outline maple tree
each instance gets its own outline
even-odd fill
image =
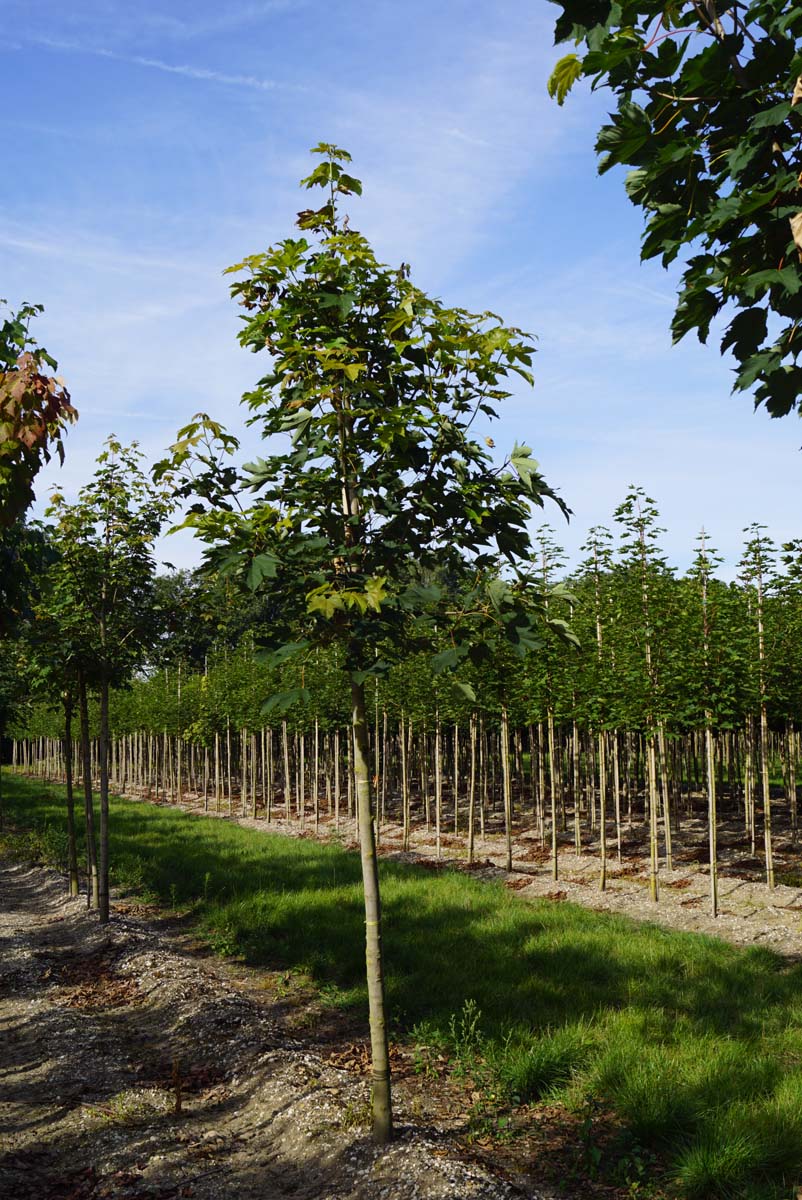
[[[548,88],[560,104],[580,77],[611,90],[616,106],[596,137],[600,173],[621,164],[631,168],[626,178],[626,193],[644,213],[643,259],[660,258],[665,266],[683,257],[684,267],[672,329],[675,341],[693,330],[704,343],[717,317],[726,324],[720,346],[736,357],[736,390],[754,390],[755,401],[776,418],[799,408],[802,394],[802,270],[802,146],[802,52],[802,7],[777,0],[686,0],[668,5],[662,0],[557,0],[556,42],[574,42],[575,49],[556,63]]]
[[[373,1074],[374,1138],[385,1142],[392,1128],[381,940],[381,913],[372,806],[365,682],[386,671],[390,660],[416,649],[434,650],[433,667],[438,674],[489,659],[497,632],[522,656],[536,645],[545,606],[530,560],[529,517],[532,505],[554,497],[526,446],[519,446],[499,465],[471,431],[476,418],[493,419],[510,375],[531,381],[532,346],[521,330],[505,327],[494,313],[473,314],[432,299],[410,281],[408,268],[381,265],[366,240],[338,210],[343,198],[361,194],[361,183],[347,172],[349,154],[325,143],[313,150],[322,160],[301,185],[324,190],[326,202],[297,216],[300,233],[229,269],[241,276],[231,290],[248,314],[239,338],[244,347],[270,354],[269,370],[243,399],[264,439],[273,439],[269,455],[238,470],[223,463],[237,441],[203,414],[186,427],[156,474],[196,500],[187,520],[209,544],[209,563],[239,577],[251,591],[265,590],[275,601],[275,618],[262,641],[277,663],[303,659],[326,645],[340,648],[343,684],[351,699],[351,729],[365,904],[366,954]],[[270,706],[287,706],[307,696],[302,686],[270,699]],[[471,580],[458,597],[436,581],[445,575]],[[446,646],[435,644],[443,628],[449,630]],[[505,579],[497,572],[500,560],[508,564]],[[459,679],[464,693],[473,696],[469,682]]]
[[[30,320],[43,311],[41,305],[24,304],[17,312],[8,314],[0,325],[0,528],[11,526],[29,507],[34,499],[33,482],[41,467],[50,460],[54,451],[62,462],[64,457],[63,434],[67,425],[75,421],[78,414],[63,383],[54,373],[58,363],[29,336]]]

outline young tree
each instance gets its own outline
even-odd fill
[[[86,685],[97,684],[100,694],[100,726],[98,748],[100,787],[100,834],[98,864],[98,906],[101,923],[109,920],[109,868],[108,845],[109,797],[109,694],[112,683],[124,683],[139,661],[152,633],[154,569],[153,545],[171,505],[164,490],[155,491],[140,467],[141,455],[135,446],[125,448],[112,436],[98,459],[98,468],[92,481],[80,491],[77,503],[70,505],[59,492],[52,495],[49,514],[57,518],[56,536],[60,557],[53,589],[53,610],[59,612],[64,636],[75,643],[83,740],[86,745]],[[87,805],[91,813],[91,781],[84,752],[84,787],[88,788]]]
[[[700,706],[703,711],[705,738],[705,767],[708,803],[711,916],[718,917],[717,807],[713,715],[714,691],[712,678],[713,656],[712,639],[715,611],[710,599],[712,570],[722,561],[719,555],[709,547],[706,533],[703,528],[698,538],[698,549],[689,575],[695,584],[697,614],[701,636],[698,641],[699,653],[689,655],[695,668],[696,686],[700,694]]]
[[[373,823],[365,685],[399,650],[428,649],[438,628],[448,629],[448,644],[433,660],[441,672],[487,656],[490,632],[501,628],[519,653],[537,643],[534,622],[541,609],[539,594],[526,576],[529,507],[553,496],[525,445],[498,466],[470,432],[476,417],[493,418],[511,373],[530,381],[532,347],[521,331],[504,327],[496,316],[446,307],[411,284],[406,264],[394,270],[378,262],[366,240],[339,211],[341,198],[361,193],[361,184],[345,170],[351,156],[331,144],[313,151],[322,159],[302,185],[325,190],[324,205],[298,214],[300,234],[229,269],[243,276],[231,289],[248,313],[239,339],[244,346],[270,354],[270,368],[244,400],[263,439],[274,439],[269,457],[249,463],[240,479],[221,457],[235,442],[203,414],[186,427],[156,475],[199,497],[186,522],[213,546],[210,559],[230,572],[240,572],[252,591],[265,586],[277,603],[270,645],[277,661],[311,654],[317,646],[338,645],[350,700],[366,924],[366,956],[373,1070],[374,1138],[382,1143],[392,1135],[390,1080],[384,1005],[380,903]],[[451,564],[463,576],[467,559],[474,583],[456,603],[434,579]],[[509,564],[509,578],[485,578],[500,556]],[[250,508],[235,508],[244,489],[259,496]],[[280,698],[286,704],[304,695],[302,687]]]
[[[775,558],[775,547],[772,541],[764,532],[765,526],[755,523],[743,531],[749,535],[740,563],[741,577],[750,599],[750,614],[753,625],[753,662],[756,676],[760,729],[761,786],[764,814],[764,846],[767,884],[772,890],[775,886],[774,871],[770,785],[768,704],[769,700],[769,667],[766,636],[766,617],[767,599],[776,581]]]
[[[777,0],[745,0],[741,3],[689,0],[666,6],[664,0],[557,0],[556,42],[573,41],[577,49],[558,61],[548,87],[561,104],[579,76],[610,89],[617,105],[610,122],[601,128],[596,145],[602,172],[620,163],[633,168],[626,178],[627,194],[646,216],[642,258],[661,257],[665,266],[688,253],[672,329],[676,341],[692,330],[705,342],[713,319],[721,312],[728,315],[721,351],[731,349],[737,362],[735,389],[755,389],[755,401],[777,418],[801,406],[802,368],[797,360],[802,346],[802,194],[800,189],[802,100],[802,8]]]
[[[665,587],[668,577],[665,559],[659,548],[658,539],[663,530],[657,526],[658,512],[653,500],[639,488],[632,488],[614,515],[622,530],[620,553],[631,590],[629,595],[631,648],[634,652],[629,665],[629,689],[634,696],[642,696],[640,718],[645,730],[646,744],[650,834],[650,894],[656,902],[659,895],[658,872],[658,813],[657,750],[659,746],[661,763],[665,761],[664,715],[661,700],[661,635],[665,622]],[[667,789],[664,788],[664,827],[667,867],[672,869],[671,828]]]

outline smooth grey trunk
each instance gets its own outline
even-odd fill
[[[580,758],[579,733],[576,718],[572,722],[571,752],[572,756],[572,787],[574,810],[574,829],[575,853],[580,857],[582,852],[580,798]]]
[[[100,829],[98,883],[98,908],[100,924],[106,924],[109,920],[109,761],[109,680],[104,674],[100,690],[100,733],[98,747],[99,782],[100,792]]]
[[[646,740],[647,771],[648,779],[648,805],[650,856],[650,894],[652,901],[657,902],[659,898],[658,863],[658,795],[655,744],[654,733],[650,731]]]
[[[472,713],[470,719],[470,769],[468,803],[468,820],[467,849],[468,863],[472,864],[474,857],[474,835],[476,780],[476,756],[477,742],[476,715]]]
[[[99,907],[99,887],[92,787],[91,750],[90,742],[86,682],[82,673],[79,677],[79,708],[81,743],[81,754],[85,810],[87,871],[88,880],[87,895],[87,907]]]
[[[599,801],[599,826],[600,864],[599,887],[601,891],[605,891],[607,882],[607,855],[606,832],[607,811],[606,802],[606,752],[605,735],[604,731],[599,731],[598,738]]]
[[[436,840],[436,855],[439,860],[441,856],[441,826],[442,804],[442,773],[441,740],[441,726],[439,712],[436,717],[435,740],[435,818]]]
[[[762,703],[761,708],[761,722],[760,729],[761,771],[762,793],[764,812],[764,844],[767,884],[770,889],[774,889],[775,885],[774,867],[772,843],[772,823],[769,768],[769,739],[766,703]]]
[[[74,807],[73,752],[72,726],[73,700],[72,693],[68,690],[64,695],[65,729],[64,749],[65,761],[68,858],[68,881],[69,895],[73,897],[80,895]]]
[[[613,785],[616,835],[617,859],[620,865],[622,858],[621,819],[619,753],[618,730],[614,730],[612,737],[613,763]]]
[[[283,757],[285,814],[285,818],[289,823],[291,810],[291,782],[287,720],[282,720],[282,747]]]
[[[558,766],[555,762],[555,744],[553,711],[549,709],[547,715],[547,725],[550,793],[551,828],[552,878],[557,882],[559,875],[557,822],[557,776]]]
[[[710,891],[711,913],[713,917],[718,917],[718,875],[717,852],[717,815],[715,765],[715,754],[712,727],[712,714],[708,711],[706,715],[705,744],[706,771],[707,779],[709,836],[710,880]]]
[[[666,861],[666,867],[669,871],[673,869],[671,814],[665,734],[662,720],[658,727],[658,742],[660,769],[661,790],[663,807],[663,815]]]
[[[409,790],[407,751],[407,744],[405,728],[405,715],[402,708],[400,719],[400,761],[401,783],[402,819],[402,847],[405,852],[409,849],[410,823]]]
[[[501,742],[502,771],[506,854],[506,869],[511,872],[513,868],[512,849],[512,802],[509,757],[509,736],[508,715],[506,707],[502,707]]]
[[[385,1144],[392,1136],[391,1088],[388,1039],[386,1021],[382,951],[380,891],[371,798],[369,764],[369,748],[364,685],[351,680],[355,788],[364,896],[366,941],[366,963],[372,1067],[373,1140],[379,1144]]]

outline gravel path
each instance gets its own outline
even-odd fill
[[[441,1129],[418,1129],[399,1106],[399,1138],[385,1151],[372,1146],[363,1124],[369,1090],[363,1077],[334,1067],[309,1043],[288,1037],[273,993],[258,999],[231,979],[231,968],[190,951],[186,935],[129,913],[115,913],[104,931],[80,901],[65,899],[63,879],[54,872],[0,860],[0,1195],[18,1200],[171,1200],[175,1197],[250,1200],[375,1200],[512,1200],[516,1195],[545,1200],[543,1193],[514,1187],[479,1164],[460,1161],[457,1147]]]

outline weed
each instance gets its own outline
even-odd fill
[[[369,1128],[372,1121],[372,1105],[369,1099],[355,1099],[348,1101],[342,1113],[341,1122],[343,1130]]]
[[[207,934],[207,940],[212,950],[223,957],[235,957],[240,951],[240,947],[237,932],[232,922],[227,921],[218,926],[210,928]]]
[[[166,1093],[151,1089],[146,1092],[131,1090],[123,1091],[108,1098],[103,1104],[93,1104],[84,1106],[99,1127],[120,1126],[137,1126],[147,1124],[162,1116],[172,1108],[173,1098]]]
[[[476,1069],[480,1058],[484,1039],[480,1027],[481,1013],[474,999],[469,998],[464,1001],[460,1011],[451,1015],[449,1022],[449,1045],[453,1055],[453,1072],[458,1077],[476,1073]]]

